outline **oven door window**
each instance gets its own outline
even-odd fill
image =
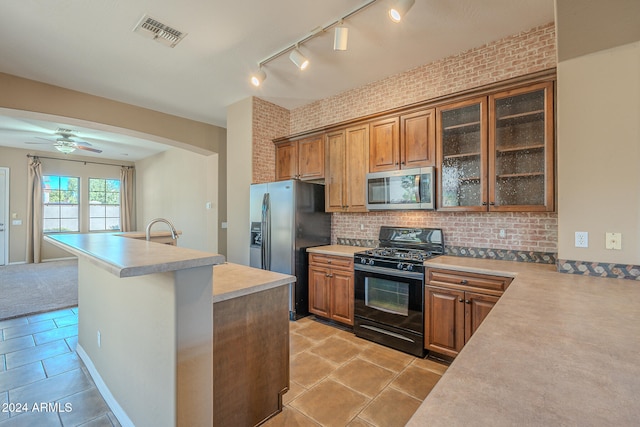
[[[408,316],[409,312],[409,284],[407,283],[389,280],[376,277],[365,277],[365,305],[370,308],[397,315]]]

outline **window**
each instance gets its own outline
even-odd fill
[[[114,179],[89,178],[89,231],[115,231],[120,230],[120,180]]]
[[[45,233],[60,232],[79,232],[79,177],[72,177],[49,175],[43,176],[43,230]]]

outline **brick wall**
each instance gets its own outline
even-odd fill
[[[385,225],[394,226],[443,228],[446,246],[457,246],[502,249],[517,251],[550,252],[557,253],[557,215],[553,213],[482,213],[460,212],[385,211],[360,214],[336,213],[332,215],[332,244],[337,243],[337,237],[352,239],[377,240],[380,226]],[[506,233],[506,238],[499,238],[499,233],[502,228]]]
[[[291,110],[291,133],[296,133],[419,102],[535,72],[556,67],[555,24],[551,23],[455,55],[397,74],[376,82]]]
[[[556,67],[555,25],[551,23],[467,51],[307,105],[290,111],[288,130],[278,133],[275,128],[261,131],[261,135],[271,134],[275,137],[297,133],[422,101],[551,68]],[[338,237],[377,240],[380,225],[432,227],[443,227],[447,245],[557,253],[557,213],[462,213],[411,211],[396,212],[375,212],[363,214],[334,214],[332,218],[332,242],[336,243]],[[254,181],[258,175],[256,171],[269,162],[270,168],[259,174],[265,177],[274,175],[274,151],[256,157],[257,149],[254,153]],[[262,100],[259,107],[265,110],[262,114],[269,119],[279,107],[262,105]],[[273,144],[267,149],[268,142],[261,140],[266,151],[273,150]],[[505,229],[506,238],[498,238],[500,229]],[[282,118],[287,114],[278,110],[277,117]]]
[[[253,166],[252,179],[253,183],[259,183],[275,181],[275,147],[273,143],[274,138],[285,136],[290,134],[290,114],[289,110],[259,98],[253,97],[253,145],[252,162]]]

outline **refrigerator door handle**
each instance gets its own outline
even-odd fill
[[[271,221],[270,198],[269,193],[265,193],[263,197],[262,208],[262,234],[261,257],[261,265],[263,270],[270,270],[271,266]]]

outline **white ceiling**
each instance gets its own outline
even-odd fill
[[[0,72],[11,74],[203,122],[226,127],[226,108],[244,98],[255,95],[287,108],[294,108],[481,45],[554,20],[554,0],[418,0],[400,24],[389,21],[386,11],[392,0],[380,0],[344,23],[349,28],[348,51],[333,52],[333,32],[328,30],[299,47],[310,60],[309,69],[299,72],[285,54],[264,66],[268,77],[260,89],[252,88],[248,79],[258,62],[303,38],[316,28],[326,26],[369,0],[184,0],[179,2],[166,0],[0,0]],[[20,146],[47,131],[51,134],[66,123],[46,124],[47,120],[37,121],[0,117],[0,145]],[[189,34],[173,49],[132,32],[133,28],[144,14]],[[126,145],[138,143],[87,128],[77,136],[99,146],[109,158],[117,158],[125,147],[109,147],[110,141]],[[152,144],[146,152],[129,154],[128,160],[136,160],[163,148]]]

